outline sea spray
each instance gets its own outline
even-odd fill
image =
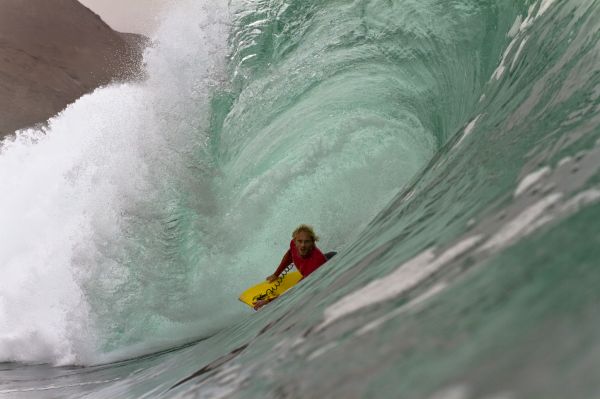
[[[178,323],[199,324],[203,319],[192,311],[199,292],[188,278],[199,265],[183,255],[172,255],[179,212],[188,211],[191,225],[209,211],[213,200],[204,180],[211,174],[211,161],[206,149],[210,93],[222,80],[228,26],[226,9],[217,4],[188,2],[177,7],[164,19],[163,27],[146,53],[148,79],[144,83],[115,85],[99,89],[80,99],[50,121],[47,129],[22,131],[4,142],[0,156],[1,192],[0,207],[1,265],[3,276],[0,287],[0,361],[68,363],[86,363],[98,361],[102,353],[136,341],[150,340],[167,326],[177,333]],[[205,324],[205,331],[213,331],[219,318]],[[190,328],[185,328],[181,335],[190,337]]]

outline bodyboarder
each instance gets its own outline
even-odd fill
[[[319,239],[310,225],[302,224],[296,228],[292,234],[292,239],[290,243],[290,247],[284,255],[278,267],[274,273],[265,279],[269,282],[275,282],[284,270],[293,263],[300,273],[303,279],[312,273],[325,263],[330,258],[335,255],[335,251],[325,254],[316,246],[316,242]],[[260,300],[254,303],[254,309],[258,309],[273,300],[266,299]]]

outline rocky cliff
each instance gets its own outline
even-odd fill
[[[0,0],[0,137],[13,133],[17,129],[34,125],[45,121],[84,94],[112,81],[138,78],[142,69],[142,50],[147,41],[143,36],[117,32],[112,29],[97,15],[75,0]]]

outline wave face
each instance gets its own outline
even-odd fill
[[[600,192],[600,67],[597,61],[600,8],[594,1],[323,1],[232,0],[227,10],[215,3],[186,2],[170,12],[146,57],[149,79],[144,84],[107,87],[81,99],[51,121],[47,131],[25,131],[4,145],[0,155],[1,267],[5,276],[0,282],[0,361],[91,364],[145,353],[216,333],[207,343],[165,355],[176,371],[154,360],[133,361],[139,367],[152,367],[152,377],[115,378],[123,381],[98,389],[98,398],[117,385],[122,398],[128,384],[142,384],[156,394],[207,397],[320,397],[391,397],[395,391],[414,398],[572,397],[566,390],[576,386],[580,397],[591,397],[594,365],[598,365],[597,318]],[[339,255],[299,286],[252,317],[235,299],[242,288],[271,274],[288,244],[290,232],[299,223],[312,223],[322,237],[322,250],[339,250]],[[217,357],[208,372],[170,392],[167,388]]]

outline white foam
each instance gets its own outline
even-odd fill
[[[551,6],[555,1],[556,0],[542,0],[542,1],[537,13],[536,18],[538,18],[544,14]]]
[[[583,191],[577,194],[572,198],[571,198],[562,206],[562,210],[567,213],[572,213],[580,209],[584,206],[589,204],[594,203],[600,200],[600,190],[594,188]]]
[[[524,37],[526,38],[523,38],[513,58],[510,69],[513,70],[524,47],[527,42],[528,38],[529,37]]]
[[[550,168],[546,166],[536,171],[529,174],[522,179],[514,193],[514,198],[520,195],[540,180],[545,177],[551,172]]]
[[[340,345],[336,342],[331,342],[327,344],[311,353],[307,358],[308,362],[314,360],[323,355],[329,351]]]
[[[375,330],[388,321],[408,311],[413,310],[441,292],[447,287],[447,283],[438,283],[408,303],[389,313],[379,318],[374,320],[357,330],[356,335],[362,335]]]
[[[574,159],[570,156],[568,156],[563,158],[558,162],[557,166],[560,167],[561,167],[568,163],[572,161]]]
[[[518,39],[514,38],[513,38],[503,53],[499,65],[493,73],[492,78],[499,80],[503,75],[506,68],[505,63],[506,65],[506,60],[512,49],[516,43]]]
[[[546,210],[558,202],[563,195],[560,193],[552,193],[527,208],[505,225],[484,244],[482,248],[484,250],[501,247],[521,236],[526,235],[535,230],[543,224],[545,224],[551,220],[551,217],[542,215]]]
[[[522,22],[522,16],[520,15],[518,15],[515,20],[507,35],[508,37],[513,38],[514,38],[519,31],[520,26]]]
[[[529,8],[527,17],[524,19],[519,28],[520,33],[521,32],[529,28],[533,23],[535,19],[535,15],[534,17],[533,12],[535,9],[535,4],[532,4]]]
[[[456,143],[455,147],[458,147],[468,135],[472,132],[480,118],[481,118],[482,114],[479,114],[472,120],[467,124],[459,141]]]
[[[472,236],[461,241],[448,249],[436,258],[433,249],[426,250],[403,264],[390,274],[384,277],[374,280],[365,286],[339,300],[324,310],[324,321],[316,328],[319,330],[347,315],[369,306],[391,299],[414,287],[427,277],[457,257],[469,250],[482,240],[482,236]]]
[[[533,25],[534,21],[546,12],[549,7],[553,4],[555,0],[542,0],[541,4],[538,10],[537,14],[533,15],[537,4],[533,4],[529,7],[527,16],[524,20],[521,16],[517,16],[507,35],[512,39],[503,53],[499,64],[492,75],[492,79],[498,80],[502,77],[506,70],[507,60],[508,56],[515,45],[518,41],[518,34],[527,30]],[[525,37],[520,43],[511,63],[510,69],[513,69],[528,39]]]

